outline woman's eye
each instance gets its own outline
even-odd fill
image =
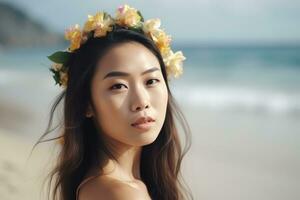
[[[113,85],[110,89],[113,90],[117,90],[122,89],[123,85],[126,89],[127,87],[127,86],[123,84],[117,84]]]
[[[157,82],[159,82],[159,80],[157,79],[151,79],[147,81],[147,84],[153,85],[154,84]]]
[[[126,85],[122,84],[118,83],[120,84],[115,84],[109,88],[111,89],[109,90],[119,90],[123,88],[121,87],[128,88]],[[153,85],[158,82],[160,81],[157,79],[151,79],[147,81],[147,85]]]

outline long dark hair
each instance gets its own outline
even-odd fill
[[[92,119],[85,116],[86,111],[88,106],[91,101],[91,81],[96,68],[96,64],[107,51],[115,45],[126,42],[137,42],[143,45],[147,48],[156,56],[159,61],[168,92],[168,101],[165,120],[162,128],[156,140],[152,143],[142,147],[140,166],[141,179],[146,185],[150,195],[153,200],[173,200],[192,199],[191,192],[182,177],[180,169],[183,158],[191,146],[191,136],[189,127],[182,113],[179,109],[171,93],[168,82],[165,66],[161,55],[153,41],[143,34],[123,28],[118,28],[108,33],[107,36],[99,38],[91,38],[73,53],[67,65],[69,67],[67,88],[60,93],[51,108],[50,117],[46,130],[34,146],[43,142],[63,139],[55,168],[49,173],[48,198],[63,200],[75,200],[77,187],[87,174],[88,171],[93,168],[101,168],[104,164],[103,155],[115,159],[101,138],[101,130],[97,127]],[[62,135],[49,139],[45,139],[48,134],[53,131],[52,126],[54,113],[61,102],[64,102],[64,114],[62,123],[54,128],[60,127]],[[184,147],[179,135],[177,124],[175,118],[181,126],[184,138]]]

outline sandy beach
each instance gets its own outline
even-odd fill
[[[31,154],[32,149],[39,136],[45,128],[45,116],[37,113],[41,113],[39,109],[34,109],[25,105],[21,105],[16,102],[14,103],[10,102],[5,98],[0,98],[0,153],[0,200],[15,200],[19,199],[30,200],[35,200],[46,199],[43,192],[42,184],[53,163],[55,156],[55,151],[57,147],[55,143],[44,143],[37,146]]]
[[[47,172],[51,163],[49,154],[51,151],[47,146],[37,147],[30,157],[30,152],[33,144],[32,141],[29,141],[24,138],[17,136],[13,133],[3,129],[0,129],[0,152],[1,150],[0,159],[0,199],[5,200],[18,200],[16,199],[32,200],[45,199],[41,196],[40,191],[42,191],[42,184],[43,178]]]
[[[265,200],[280,200],[284,199],[295,200],[299,199],[300,176],[298,172],[300,166],[299,157],[300,153],[297,144],[300,140],[299,132],[288,139],[279,134],[283,131],[288,131],[290,126],[300,126],[288,119],[276,118],[260,124],[261,119],[257,117],[232,114],[225,117],[219,113],[215,113],[203,110],[183,108],[192,129],[193,139],[193,145],[183,164],[183,174],[193,193],[196,200],[201,199],[213,200],[222,199],[248,200],[252,199]],[[19,199],[30,200],[46,199],[40,195],[42,188],[41,184],[50,168],[57,148],[51,143],[39,145],[29,158],[31,149],[38,136],[38,128],[28,126],[39,122],[38,117],[29,119],[25,116],[33,116],[24,109],[6,105],[1,107],[0,152],[0,200],[15,200]],[[30,137],[20,133],[21,128],[28,131],[35,130],[35,134]],[[272,131],[273,136],[271,138],[267,131]],[[261,134],[257,136],[258,129]],[[280,121],[281,125],[276,126]],[[272,129],[270,124],[274,125]]]
[[[198,118],[187,115],[188,121],[190,122],[193,134],[193,145],[186,161],[184,171],[196,199],[203,199],[216,200],[220,199],[233,200],[249,200],[253,199],[264,200],[280,200],[284,199],[295,200],[300,198],[299,186],[300,184],[300,175],[298,172],[300,168],[300,151],[298,147],[300,139],[300,127],[297,120],[292,120],[288,118],[278,116],[273,118],[266,116],[249,115],[245,116],[238,113],[218,113],[203,111],[198,111]]]

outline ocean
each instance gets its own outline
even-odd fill
[[[193,47],[183,46],[185,47],[176,47],[176,50],[181,50],[187,59],[184,62],[184,74],[177,80],[171,80],[170,84],[176,87],[173,91],[179,101],[196,107],[215,110],[227,110],[243,112],[257,112],[266,114],[299,116],[300,112],[300,46],[266,47],[262,46],[258,47],[253,46],[231,47],[203,47],[199,46]],[[17,82],[27,78],[32,82],[36,82],[50,88],[54,85],[49,82],[50,71],[47,71],[50,64],[46,57],[59,48],[55,48],[26,49],[12,50],[5,52],[0,52],[0,87],[4,90],[16,86]],[[35,77],[36,73],[38,79],[29,78],[29,75]],[[43,80],[38,78],[43,76]],[[180,97],[184,94],[185,98]]]
[[[187,48],[183,50],[187,58],[185,65],[185,76],[179,81],[182,88],[176,91],[180,97],[180,92],[185,94],[185,101],[195,106],[215,110],[227,110],[243,112],[255,112],[274,115],[280,114],[296,115],[300,115],[300,48],[288,46],[286,47],[236,47],[202,48]]]

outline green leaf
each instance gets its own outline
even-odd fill
[[[144,19],[140,11],[138,10],[137,12],[140,17],[141,17],[141,21],[144,22]]]
[[[143,33],[142,26],[142,24],[140,24],[130,27],[128,27],[128,29],[136,32]]]
[[[70,52],[58,51],[52,54],[53,55],[48,56],[48,60],[49,59],[54,62],[57,63],[66,64],[69,59],[71,55],[71,53]]]
[[[102,12],[104,13],[104,19],[107,19],[109,16],[110,15],[106,12]]]
[[[104,13],[104,19],[111,18],[112,19],[111,15],[106,12],[102,12]]]
[[[52,76],[55,81],[55,85],[60,83],[60,76],[59,72],[54,70],[55,69],[50,68],[48,69],[54,74]]]

